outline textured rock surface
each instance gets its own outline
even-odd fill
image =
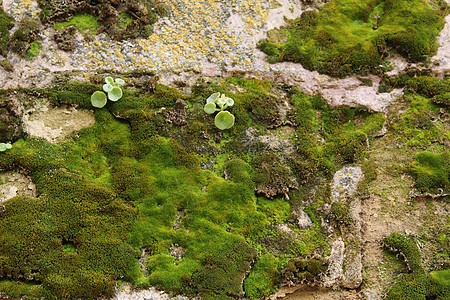
[[[165,293],[161,291],[156,290],[155,288],[151,288],[144,290],[135,290],[127,284],[123,284],[122,286],[116,288],[116,296],[111,300],[151,300],[149,299],[156,300],[186,300],[189,298],[178,296],[176,297],[172,297]]]
[[[96,123],[92,111],[82,110],[78,110],[73,107],[58,107],[54,108],[43,105],[45,106],[33,108],[24,113],[23,122],[24,131],[33,136],[43,137],[50,142],[56,142],[61,140],[66,136],[83,128],[91,126]]]
[[[32,181],[31,178],[21,173],[13,172],[5,172],[0,174],[0,204],[1,204],[10,199],[14,197],[19,196],[36,197],[36,189],[35,185]]]
[[[359,183],[363,178],[363,173],[361,167],[358,166],[354,167],[349,167],[347,166],[338,171],[334,174],[332,186],[331,198],[332,202],[342,201],[344,202],[348,200],[353,197],[356,192]]]
[[[329,265],[326,274],[323,279],[322,285],[326,287],[333,287],[337,288],[340,284],[340,283],[343,278],[344,274],[343,267],[345,247],[344,241],[342,239],[338,239],[331,244],[331,251],[330,256],[327,257],[327,261]]]

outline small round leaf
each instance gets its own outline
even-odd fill
[[[6,150],[7,148],[6,149],[6,144],[4,143],[0,143],[0,150],[1,152]]]
[[[227,111],[222,111],[218,113],[215,118],[215,126],[221,130],[229,129],[230,128],[234,125],[235,121],[235,119],[234,115],[233,115]]]
[[[216,104],[213,102],[209,102],[211,103],[207,103],[204,107],[204,111],[208,114],[211,114],[215,112],[216,110]]]
[[[231,98],[227,97],[226,100],[227,100],[226,103],[228,106],[233,106],[234,104],[234,100]]]
[[[105,92],[109,92],[113,89],[113,85],[109,83],[107,83],[103,85],[103,89]]]
[[[221,96],[221,97],[217,99],[217,103],[222,106],[228,101],[226,99],[228,98],[224,95]]]
[[[12,147],[13,146],[9,143],[5,143],[6,150],[7,149],[11,149]]]
[[[101,108],[105,106],[107,102],[107,98],[105,93],[100,91],[97,91],[93,93],[91,97],[91,102],[94,107]]]
[[[220,92],[217,92],[212,94],[207,98],[206,103],[210,103],[215,102],[220,95]]]
[[[116,101],[120,99],[122,96],[122,89],[119,87],[113,87],[113,89],[109,92],[108,93],[108,99],[112,101]]]
[[[121,85],[125,84],[125,81],[124,80],[120,78],[116,78],[115,81],[116,84]]]
[[[113,84],[114,83],[114,79],[111,77],[106,77],[105,80],[106,83]]]

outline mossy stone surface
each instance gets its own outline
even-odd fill
[[[419,0],[410,1],[372,0],[357,1],[345,0],[335,0],[327,3],[317,11],[306,11],[296,20],[292,20],[286,28],[287,42],[282,44],[278,44],[269,40],[261,40],[258,47],[267,54],[269,62],[290,61],[301,63],[305,68],[338,77],[344,77],[350,74],[366,74],[370,72],[380,72],[379,66],[391,48],[394,49],[413,62],[423,61],[437,52],[436,38],[444,24],[444,17],[448,13],[447,4],[443,1],[439,1],[437,8],[432,8],[429,4]]]

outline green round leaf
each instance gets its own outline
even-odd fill
[[[107,83],[103,85],[103,89],[105,92],[109,92],[113,89],[113,85],[109,83]]]
[[[108,99],[112,101],[116,101],[120,99],[122,96],[122,91],[120,87],[113,87],[113,89],[109,92],[108,93]]]
[[[215,118],[215,126],[221,130],[229,129],[230,128],[234,125],[235,121],[235,119],[234,115],[233,115],[227,111],[222,111],[218,113]]]
[[[211,103],[207,103],[204,107],[204,111],[209,114],[211,114],[215,112],[216,110],[216,104],[213,102],[209,102]]]
[[[114,83],[114,79],[111,77],[106,77],[105,80],[106,83],[113,84]]]
[[[121,85],[125,84],[125,81],[124,80],[120,78],[116,78],[115,81],[115,83]]]
[[[9,143],[5,143],[6,150],[7,149],[11,149],[12,147],[13,146]]]
[[[224,95],[221,96],[221,97],[217,99],[217,103],[222,106],[228,101],[226,99],[228,98]]]
[[[226,97],[226,104],[229,106],[233,106],[234,104],[234,100],[232,98]]]
[[[206,103],[210,103],[215,102],[220,95],[220,92],[215,92],[217,93],[214,93],[207,98]]]
[[[0,151],[4,151],[8,148],[6,148],[6,144],[4,143],[0,143]]]
[[[105,93],[100,91],[97,91],[93,93],[91,97],[91,102],[94,107],[101,108],[105,106],[107,102],[107,98]]]

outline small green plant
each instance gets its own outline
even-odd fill
[[[111,77],[106,77],[105,80],[106,83],[103,86],[103,91],[98,91],[94,92],[91,97],[91,102],[94,107],[101,108],[106,105],[108,99],[115,102],[119,100],[123,96],[122,90],[120,86],[126,83],[122,78],[116,78],[115,80]],[[104,92],[108,93],[107,97]]]
[[[230,98],[225,96],[224,94],[220,95],[220,92],[216,92],[209,96],[204,107],[204,111],[209,114],[212,114],[219,110],[219,113],[215,117],[215,126],[221,130],[229,129],[234,125],[235,119],[234,115],[227,111],[225,111],[226,108],[234,105],[234,100]]]
[[[12,147],[13,146],[9,143],[0,143],[0,152],[6,151],[7,149],[11,149]]]
[[[41,48],[42,50],[42,44],[38,41],[34,41],[30,43],[30,46],[25,55],[25,59],[27,60],[31,60],[39,54],[40,50]]]

